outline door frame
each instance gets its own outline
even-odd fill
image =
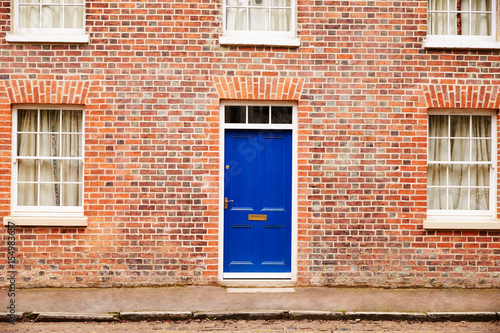
[[[297,168],[297,133],[298,129],[297,114],[297,103],[274,101],[221,101],[220,105],[219,156],[219,234],[218,277],[219,281],[236,280],[243,281],[250,280],[254,281],[261,280],[296,281],[297,273]],[[291,217],[291,273],[224,273],[223,269],[224,265],[224,178],[225,129],[250,129],[273,130],[292,130],[292,183],[291,204],[292,208]],[[246,105],[283,106],[292,106],[292,124],[225,124],[225,105]]]

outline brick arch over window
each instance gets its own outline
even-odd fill
[[[90,86],[90,81],[62,81],[40,80],[6,80],[3,87],[0,86],[0,95],[5,94],[8,99],[10,104],[71,104],[80,105],[85,104]]]
[[[304,82],[304,78],[279,78],[275,77],[271,78],[233,77],[212,77],[213,81],[217,90],[220,99],[239,100],[265,100],[288,101],[295,101],[299,99]]]
[[[422,87],[428,108],[460,108],[483,109],[496,109],[500,108],[500,90],[498,86],[457,85],[423,85]]]

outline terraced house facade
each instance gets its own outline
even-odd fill
[[[317,0],[43,0],[0,0],[0,213],[3,219],[0,267],[8,270],[8,225],[15,226],[15,266],[19,287],[165,286],[175,284],[209,284],[260,281],[305,285],[392,287],[500,287],[500,227],[498,204],[498,111],[500,107],[500,68],[499,3],[489,0],[339,1]]]

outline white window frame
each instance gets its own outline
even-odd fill
[[[441,48],[464,49],[500,49],[500,43],[497,28],[498,30],[498,25],[497,0],[492,0],[491,27],[491,31],[492,35],[488,36],[453,35],[432,35],[429,31],[429,14],[431,12],[427,6],[427,35],[424,40],[423,44],[424,48]],[[447,13],[456,12],[452,10],[448,10]],[[429,0],[426,2],[429,3]]]
[[[220,177],[219,186],[219,262],[218,277],[220,282],[224,284],[229,282],[238,285],[250,281],[253,283],[260,281],[273,284],[294,284],[297,278],[297,246],[298,214],[297,209],[298,187],[297,183],[298,171],[297,153],[298,131],[298,113],[297,104],[293,102],[275,101],[233,100],[221,101],[220,108],[220,129],[219,138],[220,142],[219,161],[219,171],[220,175],[224,175],[225,129],[248,129],[271,130],[290,130],[292,133],[292,190],[291,238],[291,273],[224,273],[223,269],[224,263],[224,177]],[[283,124],[271,123],[271,117],[269,117],[269,123],[248,123],[248,106],[285,106],[292,107],[292,124]],[[225,106],[234,106],[247,106],[246,123],[225,123]]]
[[[427,210],[427,218],[424,222],[424,229],[500,229],[500,221],[496,219],[497,196],[497,179],[498,175],[497,170],[497,113],[495,110],[475,109],[436,109],[428,111],[428,115],[464,115],[468,116],[481,115],[487,115],[492,117],[491,128],[491,144],[491,148],[490,183],[489,210],[480,211],[476,210]],[[432,163],[438,164],[440,161],[428,161],[428,166]],[[453,164],[449,161],[444,161],[440,164]],[[428,134],[428,143],[430,138]]]
[[[84,126],[85,116],[84,107],[61,105],[18,105],[13,107],[12,118],[12,161],[11,166],[12,170],[11,191],[11,216],[5,217],[2,224],[6,225],[9,221],[19,225],[37,225],[60,226],[87,226],[87,220],[84,216],[83,197],[84,199],[84,181],[81,182],[81,188],[82,204],[79,206],[19,206],[17,203],[18,159],[17,152],[17,144],[18,126],[17,119],[18,110],[23,109],[42,110],[46,109],[55,110],[78,110],[82,111],[82,133],[76,133],[81,135],[81,156],[68,158],[67,159],[81,160],[83,166],[82,175],[84,175],[84,163],[85,130]],[[40,133],[38,128],[36,133]],[[41,141],[37,140],[38,144]]]
[[[220,45],[244,45],[267,46],[275,46],[298,47],[300,46],[300,39],[296,37],[297,7],[297,0],[291,0],[291,24],[290,31],[253,31],[249,30],[245,31],[241,30],[228,30],[226,21],[227,5],[227,0],[223,0],[223,32],[219,39]]]
[[[84,0],[83,20],[84,23],[82,28],[75,29],[63,28],[19,28],[20,19],[19,8],[20,3],[23,3],[23,0],[12,0],[11,20],[12,24],[12,33],[6,36],[6,42],[37,42],[60,43],[89,43],[89,35],[85,33],[86,4]],[[70,4],[61,4],[61,6],[66,6]],[[74,6],[77,4],[71,4]]]

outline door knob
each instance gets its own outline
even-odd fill
[[[226,196],[224,199],[224,209],[228,209],[228,203],[230,202],[234,202],[234,200],[228,200],[228,199]]]

